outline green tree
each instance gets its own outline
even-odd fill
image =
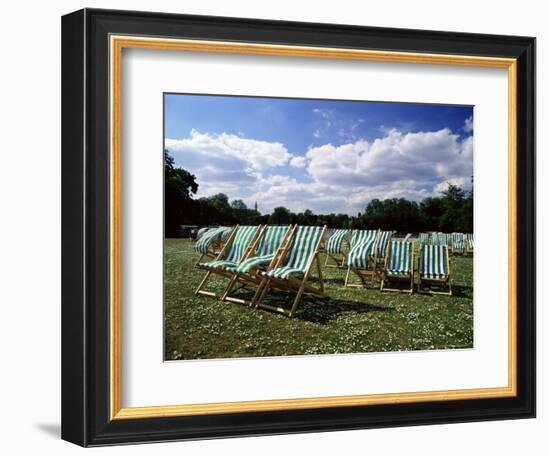
[[[269,218],[269,224],[287,224],[291,223],[291,212],[285,207],[282,206],[274,208],[273,212]]]

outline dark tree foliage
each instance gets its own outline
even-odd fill
[[[165,226],[166,236],[176,236],[180,225],[196,225],[200,226],[273,224],[325,225],[332,228],[361,228],[391,230],[414,233],[424,231],[463,232],[473,232],[473,191],[467,192],[450,183],[440,196],[426,198],[419,203],[402,198],[384,199],[373,199],[366,206],[365,210],[354,216],[343,214],[315,214],[309,209],[299,213],[294,213],[286,207],[276,207],[271,214],[262,215],[254,203],[254,209],[249,209],[243,200],[237,199],[230,201],[227,195],[219,193],[206,198],[192,199],[199,189],[195,176],[183,169],[175,167],[173,158],[165,150]]]
[[[192,219],[194,203],[191,196],[198,191],[198,186],[195,176],[182,168],[176,168],[174,165],[174,160],[165,149],[164,153],[165,193],[165,236],[175,236],[179,226],[186,223],[190,223]]]

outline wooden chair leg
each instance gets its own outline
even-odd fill
[[[261,292],[258,299],[257,300],[254,307],[257,308],[259,308],[258,307],[265,297],[270,287],[270,279],[267,279]]]
[[[198,295],[202,288],[206,283],[211,274],[211,271],[208,271],[203,279],[200,283],[195,293],[195,295]]]
[[[265,278],[261,280],[261,281],[257,288],[257,289],[251,301],[250,306],[251,307],[257,307],[257,302],[262,291],[267,281]]]
[[[345,287],[349,286],[348,285],[349,278],[350,272],[350,267],[348,264],[348,267],[345,280]]]
[[[324,286],[322,273],[320,261],[319,256],[317,256],[317,265],[319,280],[320,285],[319,286],[321,293],[325,294],[324,293]]]
[[[294,313],[297,308],[303,294],[305,285],[305,279],[302,283],[294,301],[291,309],[289,313],[289,317],[292,317]]]
[[[235,274],[231,279],[228,284],[220,299],[222,301],[226,299],[229,294],[232,290],[236,282],[237,282],[238,276]]]

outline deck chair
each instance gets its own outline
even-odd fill
[[[373,277],[376,273],[376,262],[374,258],[375,250],[379,234],[379,230],[354,230],[351,237],[350,246],[346,258],[346,263],[348,267],[344,285],[346,287],[360,287],[367,286],[367,277]],[[353,271],[361,280],[362,284],[352,284],[350,280],[350,273]]]
[[[412,242],[404,241],[391,241],[387,253],[380,288],[381,291],[390,291],[403,292],[413,294],[414,276],[414,251]],[[388,285],[394,282],[405,282],[409,284],[408,289],[390,288]]]
[[[448,246],[423,245],[421,249],[419,259],[419,277],[420,281],[418,287],[418,292],[426,291],[432,294],[452,295],[450,263],[448,250]],[[431,288],[435,286],[442,287],[442,292]]]
[[[213,228],[205,227],[204,227],[199,229],[198,230],[196,234],[196,241],[198,241],[202,236],[203,235]]]
[[[230,295],[230,293],[244,287],[251,285],[259,285],[263,278],[260,273],[270,269],[274,266],[278,258],[285,246],[288,236],[291,231],[291,226],[287,225],[283,226],[274,226],[264,226],[255,240],[247,257],[236,266],[232,266],[226,267],[226,270],[233,273],[229,283],[222,295],[220,299],[245,305],[248,301]]]
[[[451,251],[453,254],[458,253],[465,253],[465,235],[462,233],[456,233],[456,232],[451,234]]]
[[[326,244],[325,251],[326,255],[325,267],[342,267],[344,263],[345,259],[344,248],[346,245],[349,238],[350,230],[344,229],[336,229],[329,238]],[[335,265],[329,265],[329,258],[334,261]]]
[[[279,312],[292,318],[304,293],[310,293],[323,296],[324,292],[323,278],[319,256],[320,246],[327,226],[320,227],[314,226],[295,226],[289,236],[288,242],[273,268],[262,273],[263,279],[253,299],[253,306]],[[267,305],[263,301],[270,288],[283,290],[296,293],[292,306],[290,310],[280,307]],[[315,286],[308,281],[315,264],[317,270],[319,285]]]
[[[448,236],[446,233],[438,232],[439,233],[434,233],[434,235],[432,235],[432,244],[435,245],[444,246],[448,246]]]
[[[419,240],[420,246],[429,244],[430,242],[430,237],[429,233],[420,233],[419,236]]]
[[[246,258],[250,251],[250,247],[260,230],[261,226],[241,226],[237,225],[232,231],[224,246],[214,261],[199,263],[198,267],[207,270],[206,274],[196,290],[195,295],[203,295],[217,297],[216,293],[203,290],[203,288],[212,274],[219,275],[231,279],[232,275],[230,268],[238,266],[241,261]]]
[[[394,233],[394,231],[380,231],[376,244],[374,256],[377,266],[383,267],[386,255],[390,240]]]
[[[474,237],[473,233],[468,233],[464,235],[465,253],[473,253],[474,249]]]
[[[196,262],[194,267],[198,267],[205,257],[213,259],[216,258],[231,233],[234,228],[228,227],[219,227],[217,228],[212,228],[202,234],[201,238],[196,242],[194,248],[195,252],[200,253],[200,256]]]

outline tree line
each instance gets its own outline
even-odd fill
[[[411,201],[404,198],[374,199],[368,203],[363,211],[354,216],[346,214],[316,214],[308,209],[297,214],[285,207],[277,207],[269,214],[261,214],[256,207],[250,209],[240,198],[230,201],[227,195],[219,193],[209,197],[195,198],[199,186],[194,175],[183,169],[175,166],[173,158],[165,150],[165,237],[177,236],[179,227],[183,225],[213,226],[217,225],[250,224],[279,224],[326,225],[332,228],[376,228],[406,232],[438,231],[447,232],[473,232],[473,190],[467,192],[456,186],[451,184],[439,196],[426,198],[420,202]]]

